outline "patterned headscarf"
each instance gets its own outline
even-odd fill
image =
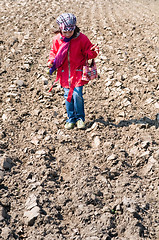
[[[57,19],[58,20],[56,20],[59,25],[61,30],[64,31],[73,31],[75,29],[76,25],[76,16],[75,18],[74,14],[70,13],[64,13],[60,15]]]

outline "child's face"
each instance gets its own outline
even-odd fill
[[[71,36],[74,34],[74,30],[70,31],[62,31],[62,35],[67,38],[73,37]]]

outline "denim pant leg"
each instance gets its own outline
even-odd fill
[[[83,119],[81,120],[85,121],[84,104],[83,93],[83,86],[79,86],[81,87],[76,87],[73,92],[74,107],[76,115],[76,121],[80,120],[78,119]]]
[[[74,89],[71,101],[70,104],[67,100],[68,95],[69,91],[69,89],[68,88],[64,88],[64,94],[66,109],[67,113],[69,120],[68,118],[67,122],[71,122],[75,123],[77,120],[82,119],[84,122],[85,120],[84,105],[83,92],[82,94],[83,88],[83,86],[79,87],[74,88]]]
[[[72,96],[71,102],[68,102],[67,99],[69,91],[69,90],[68,88],[64,88],[64,94],[66,109],[68,118],[67,122],[74,123],[76,122],[76,115],[74,107],[74,101]]]

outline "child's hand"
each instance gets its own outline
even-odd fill
[[[97,44],[95,45],[93,45],[90,50],[95,51],[98,55],[99,51],[99,48]]]
[[[50,69],[53,65],[50,60],[49,62],[48,60],[48,66]]]

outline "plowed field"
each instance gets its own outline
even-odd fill
[[[33,0],[0,0],[0,7],[0,107],[0,239],[57,240],[159,240],[159,131],[156,116],[159,112],[159,0],[87,0],[43,1]],[[81,131],[76,128],[70,131],[64,129],[64,125],[67,118],[62,88],[57,83],[52,92],[48,92],[56,76],[50,78],[47,74],[47,64],[54,27],[56,27],[56,19],[62,12],[73,12],[77,18],[77,24],[82,32],[87,35],[94,44],[98,43],[100,52],[96,60],[99,78],[91,81],[84,88],[85,111],[86,117],[86,129]]]

